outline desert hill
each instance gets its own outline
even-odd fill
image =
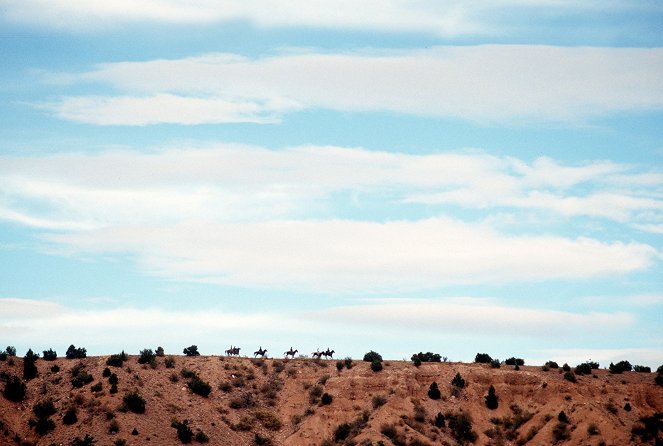
[[[541,366],[505,366],[493,369],[489,364],[434,362],[415,367],[411,361],[383,361],[381,371],[373,371],[369,362],[354,360],[350,369],[336,360],[292,359],[261,359],[215,356],[175,356],[151,358],[146,364],[138,364],[139,357],[114,355],[116,366],[108,365],[109,356],[35,361],[37,376],[23,381],[23,358],[8,358],[0,363],[3,389],[25,383],[25,396],[20,402],[0,397],[0,445],[178,445],[190,438],[192,444],[205,441],[210,445],[320,445],[324,444],[389,445],[422,445],[471,443],[481,445],[589,445],[661,444],[662,437],[663,388],[654,383],[654,373],[627,372],[613,375],[606,370],[593,370],[591,375],[577,376],[576,383],[565,379],[561,368],[544,371]],[[488,409],[485,396],[493,385],[498,404],[496,409]],[[463,388],[451,384],[458,373],[465,383]],[[437,400],[436,395],[430,384],[437,383],[441,395]]]

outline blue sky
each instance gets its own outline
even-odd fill
[[[91,1],[0,0],[0,314],[0,341],[22,350],[85,346],[93,355],[161,346],[174,354],[195,343],[203,354],[219,354],[232,344],[251,352],[263,345],[275,357],[292,346],[305,353],[331,347],[341,356],[359,357],[370,348],[396,360],[424,350],[467,362],[479,351],[501,358],[518,355],[530,363],[628,360],[653,367],[663,363],[663,116],[663,7],[657,1],[392,1],[188,2],[175,0]]]

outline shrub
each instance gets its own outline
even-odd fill
[[[444,415],[440,412],[438,412],[434,420],[434,425],[439,428],[444,428],[446,424]]]
[[[86,349],[82,347],[78,348],[76,348],[73,344],[68,347],[68,348],[66,352],[66,358],[69,359],[79,359],[86,358],[87,354]]]
[[[56,409],[52,400],[50,398],[45,400],[44,400],[34,404],[33,407],[33,413],[39,418],[46,418],[56,413]]]
[[[348,423],[342,423],[335,429],[333,439],[334,437],[334,441],[338,443],[343,441],[347,439],[350,434],[352,430],[352,426]]]
[[[111,387],[109,391],[110,394],[114,394],[118,393],[118,388],[116,383],[112,383],[114,384],[111,384]]]
[[[71,382],[72,386],[76,388],[80,388],[90,383],[94,380],[93,376],[89,374],[85,371],[80,371],[72,378]]]
[[[44,350],[43,353],[43,359],[47,361],[52,361],[57,359],[57,354],[55,350],[50,349],[48,350]]]
[[[332,403],[333,397],[329,394],[328,393],[324,393],[322,396],[320,401],[322,405],[328,405]]]
[[[660,386],[663,386],[663,374],[657,374],[657,376],[655,378],[655,383]]]
[[[371,362],[371,370],[374,372],[378,372],[382,370],[383,369],[382,362],[376,359]]]
[[[0,361],[5,361],[7,359],[8,355],[6,351],[2,351],[1,353],[0,351]]]
[[[350,369],[354,366],[353,361],[351,357],[345,357],[343,361],[347,369]]]
[[[432,400],[437,400],[441,398],[441,393],[439,389],[437,382],[433,382],[429,387],[428,394],[429,398],[434,399]]]
[[[239,409],[253,407],[255,403],[252,393],[248,392],[244,392],[239,395],[232,398],[229,403],[229,406],[234,409]]]
[[[49,418],[45,417],[41,418],[41,417],[36,420],[30,420],[30,424],[33,425],[36,433],[41,436],[47,435],[49,432],[55,429],[55,423]]]
[[[644,373],[651,373],[651,368],[647,366],[637,365],[635,365],[634,364],[633,369],[635,372]]]
[[[88,434],[87,433],[83,439],[77,437],[72,441],[71,446],[92,446],[96,441],[93,437]]]
[[[112,354],[106,361],[106,365],[111,366],[118,367],[122,367],[124,361],[128,360],[128,356],[123,350],[121,353],[117,354]]]
[[[544,365],[551,369],[558,369],[559,367],[559,365],[554,361],[547,361]]]
[[[126,394],[123,398],[123,403],[122,410],[128,410],[134,413],[141,414],[145,412],[145,401],[137,391],[133,391]]]
[[[476,441],[478,435],[472,429],[472,420],[469,414],[462,412],[458,413],[447,413],[446,417],[448,426],[452,432],[452,434],[459,443],[470,442]]]
[[[343,361],[340,360],[336,362],[336,367],[339,372],[344,368],[344,364]]]
[[[323,392],[323,388],[319,385],[314,385],[316,386],[312,386],[309,390],[309,401],[312,405],[313,404],[317,403]]]
[[[522,366],[524,365],[524,361],[522,358],[518,358],[512,357],[505,360],[505,362],[506,365],[510,365],[517,366],[515,365]]]
[[[484,363],[489,364],[492,360],[491,356],[486,353],[477,353],[474,362],[477,363]]]
[[[60,367],[56,364],[55,364],[49,369],[54,373],[58,373],[60,371]]]
[[[375,409],[379,408],[387,402],[387,398],[383,395],[374,395],[372,398],[372,407]]]
[[[183,354],[185,354],[187,356],[198,356],[201,354],[198,352],[198,348],[196,345],[192,345],[183,349]]]
[[[422,363],[421,359],[418,356],[414,355],[413,354],[412,358],[411,358],[415,367],[420,367]]]
[[[571,370],[569,365],[566,363],[564,363],[562,367],[562,370],[565,372],[567,372]]]
[[[592,371],[591,364],[587,363],[583,363],[576,366],[575,371],[574,371],[576,375],[591,375]]]
[[[111,372],[110,368],[107,367],[103,369],[102,373],[102,377],[107,378],[111,376]]]
[[[465,387],[465,381],[461,376],[459,372],[457,372],[451,383],[454,386],[461,389]]]
[[[16,348],[12,346],[7,346],[5,350],[5,353],[10,357],[15,357],[16,355]]]
[[[165,352],[163,348],[164,347],[158,346],[155,352],[156,356],[159,357],[163,357],[165,354]]]
[[[488,408],[492,410],[496,409],[498,406],[498,398],[496,394],[495,393],[495,389],[493,385],[491,385],[488,390],[488,394],[485,398],[485,403],[487,407]]]
[[[26,386],[19,377],[15,376],[10,376],[5,385],[5,388],[3,392],[3,396],[7,399],[14,402],[20,402],[24,399],[26,392]]]
[[[193,439],[199,443],[205,443],[209,442],[209,438],[203,431],[199,429],[196,433]]]
[[[558,421],[564,423],[568,423],[569,421],[567,416],[563,410],[558,414],[557,420],[558,418]]]
[[[631,432],[633,437],[640,437],[640,444],[651,443],[649,442],[655,441],[658,446],[660,440],[659,433],[663,431],[663,413],[658,413],[653,414],[655,415],[640,418],[638,422],[633,425]]]
[[[380,363],[383,359],[382,356],[378,353],[372,350],[370,351],[364,355],[363,360],[363,361],[368,362],[379,361]]]
[[[577,382],[577,380],[575,374],[571,371],[569,370],[564,373],[564,379],[573,383]]]
[[[140,351],[140,355],[138,359],[138,363],[141,364],[152,364],[152,363],[156,364],[156,353],[154,353],[152,349],[144,349]]]
[[[270,438],[262,436],[262,435],[258,433],[254,433],[254,444],[258,446],[271,446],[272,442]]]
[[[100,382],[98,382],[89,389],[93,392],[101,392],[102,390],[102,383]]]
[[[23,379],[28,380],[35,378],[38,372],[37,368],[35,364],[40,355],[34,353],[30,348],[24,357],[23,366]]]
[[[500,368],[501,366],[500,360],[496,358],[495,358],[490,361],[491,368]]]
[[[204,381],[197,376],[193,376],[188,382],[187,385],[192,392],[196,394],[200,395],[204,397],[208,397],[212,390],[210,384]]]
[[[171,421],[171,427],[175,428],[177,433],[178,439],[184,444],[190,443],[193,438],[193,433],[191,429],[188,424],[188,420],[184,420],[182,423],[176,420]]]
[[[73,407],[68,408],[64,415],[62,420],[64,424],[69,425],[75,424],[77,421],[77,411],[76,407],[71,406]]]
[[[175,366],[175,361],[174,357],[170,356],[164,360],[164,364],[166,368],[174,368]]]
[[[629,402],[626,402],[623,408],[625,410],[623,411],[629,412],[633,409],[632,408]]]
[[[267,429],[271,430],[276,431],[280,430],[282,426],[280,419],[273,412],[266,410],[258,410],[254,415],[257,420]]]
[[[600,431],[598,427],[595,423],[591,423],[588,427],[587,429],[587,433],[591,436],[597,435],[600,434]]]
[[[108,428],[109,433],[114,434],[119,432],[120,430],[120,426],[117,420],[113,419],[109,425],[109,430]]]
[[[566,440],[571,436],[568,429],[568,424],[563,422],[559,422],[553,427],[552,434],[554,443],[557,443],[561,441]]]
[[[118,384],[119,380],[118,376],[114,373],[112,373],[108,378],[108,380],[109,384],[113,385],[114,384]]]
[[[625,371],[629,371],[633,370],[631,365],[628,361],[624,360],[622,361],[621,361],[616,364],[610,363],[609,368],[610,373],[616,374],[620,374]]]
[[[420,363],[423,362],[441,362],[441,358],[440,354],[429,352],[424,353],[420,352],[419,353],[413,354],[411,358],[413,362],[417,362],[415,360],[416,357],[418,359]]]

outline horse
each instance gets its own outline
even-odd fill
[[[229,356],[230,356],[234,355],[239,356],[240,348],[231,346],[230,349],[226,350],[225,349],[225,354]]]
[[[320,352],[319,350],[315,352],[312,352],[311,354],[312,358],[316,359],[320,359],[320,358],[324,353],[325,352]]]
[[[328,347],[327,350],[325,352],[321,352],[320,354],[325,356],[325,358],[329,358],[333,359],[333,355],[335,352],[334,350],[330,350]]]
[[[264,358],[267,351],[267,349],[262,349],[261,345],[259,349],[259,350],[254,352],[254,358],[258,356],[259,355],[263,358]]]
[[[285,359],[286,358],[289,356],[291,356],[293,359],[295,356],[295,355],[298,351],[297,349],[293,350],[291,346],[289,350],[290,351],[284,352]]]

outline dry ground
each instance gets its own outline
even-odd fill
[[[137,356],[131,356],[122,366],[108,368],[119,377],[118,392],[111,395],[108,380],[102,376],[107,357],[49,361],[37,360],[38,376],[28,382],[25,400],[16,404],[0,396],[0,444],[51,445],[71,445],[73,438],[91,435],[98,446],[125,445],[181,445],[171,422],[187,420],[194,434],[201,429],[209,438],[209,445],[243,445],[262,444],[285,445],[356,444],[412,445],[458,444],[450,424],[454,414],[469,414],[477,445],[549,445],[554,443],[556,429],[563,445],[619,445],[642,444],[646,441],[631,432],[641,418],[663,412],[663,388],[654,384],[654,374],[629,372],[613,376],[605,370],[594,370],[593,376],[581,376],[576,383],[568,382],[558,370],[543,371],[540,366],[524,366],[518,371],[508,365],[494,370],[487,365],[460,363],[425,363],[417,369],[411,362],[385,361],[383,371],[373,373],[368,362],[356,361],[351,369],[336,370],[336,361],[231,358],[214,356],[185,357],[175,356],[175,368],[165,368],[163,357],[157,358],[156,367],[137,364]],[[35,403],[51,398],[57,411],[51,418],[56,428],[40,438],[30,426]],[[207,398],[191,393],[182,369],[194,372],[213,389]],[[146,401],[146,413],[138,414],[122,409],[123,397],[135,389]],[[4,380],[10,375],[22,376],[22,358],[0,362],[0,373]],[[82,366],[95,380],[79,389],[71,385],[71,370]],[[490,385],[494,385],[500,406],[492,411],[485,406],[484,398]],[[63,424],[63,415],[69,407],[76,407],[78,421],[72,425]],[[431,382],[438,382],[442,397],[438,401],[427,396]],[[468,382],[464,389],[458,390],[450,383],[457,372]],[[334,437],[344,422],[348,436],[334,444]],[[445,427],[437,428],[433,422],[438,413],[446,414]],[[562,410],[568,417],[569,423],[560,425],[557,417]],[[319,399],[325,392],[332,397],[331,403],[323,405]],[[101,391],[91,391],[95,383],[101,383]],[[57,372],[50,371],[55,364],[61,369]],[[111,434],[111,426],[119,430]]]

